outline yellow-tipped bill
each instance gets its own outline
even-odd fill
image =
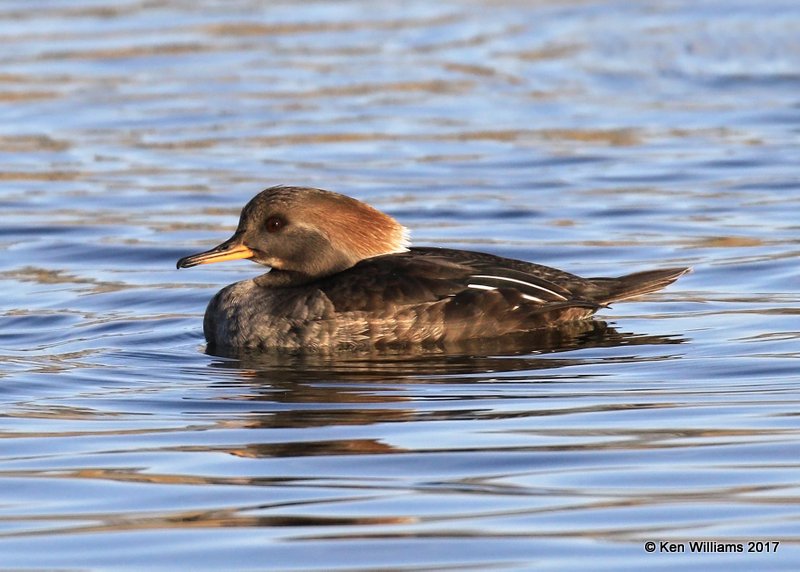
[[[248,259],[254,256],[255,252],[246,246],[237,242],[227,241],[208,251],[188,256],[180,259],[177,263],[177,268],[187,268],[199,265],[241,259]]]

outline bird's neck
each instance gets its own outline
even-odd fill
[[[259,287],[268,288],[281,288],[299,286],[318,280],[320,277],[297,271],[279,270],[274,268],[254,279],[254,280]]]

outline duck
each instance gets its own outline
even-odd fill
[[[177,269],[219,262],[246,259],[269,268],[264,274],[223,287],[208,303],[202,326],[209,349],[230,352],[253,350],[323,351],[365,348],[394,348],[433,347],[451,342],[493,340],[588,319],[608,304],[660,290],[691,270],[685,266],[637,272],[614,278],[584,278],[555,268],[481,252],[435,247],[411,247],[408,229],[388,215],[350,196],[322,189],[291,186],[273,186],[259,193],[243,207],[234,236],[209,250],[178,259]]]

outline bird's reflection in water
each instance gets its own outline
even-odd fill
[[[211,363],[212,367],[238,369],[249,381],[258,380],[275,384],[309,381],[395,382],[402,378],[420,379],[425,376],[445,376],[442,382],[467,381],[466,379],[454,380],[451,376],[558,368],[585,363],[586,358],[565,356],[547,357],[552,354],[558,354],[591,348],[680,344],[686,341],[682,335],[649,335],[621,332],[600,320],[582,320],[555,327],[494,339],[471,340],[427,347],[376,349],[347,352],[249,352],[232,355],[216,354],[209,348],[208,353],[223,359]],[[430,384],[437,379],[426,379]]]
[[[487,415],[498,416],[476,403],[475,398],[502,399],[503,388],[495,383],[476,386],[475,382],[498,381],[532,385],[546,381],[564,381],[565,374],[550,370],[603,361],[603,357],[569,357],[569,352],[588,348],[680,344],[685,340],[679,336],[657,336],[622,333],[600,321],[582,321],[560,328],[550,329],[511,339],[489,340],[411,353],[398,350],[341,354],[297,354],[265,353],[223,357],[212,363],[212,367],[236,370],[237,375],[225,384],[227,389],[236,388],[235,401],[249,404],[248,415],[235,421],[240,427],[258,429],[315,428],[314,437],[292,438],[228,449],[228,453],[245,457],[262,457],[389,454],[407,451],[380,438],[326,438],[323,428],[423,421],[480,419]],[[610,359],[630,361],[675,358],[674,353],[637,357],[634,352],[621,358],[618,352]],[[434,400],[438,405],[431,406],[430,384],[443,384]]]

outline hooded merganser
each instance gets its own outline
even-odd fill
[[[257,349],[314,350],[420,346],[517,334],[588,318],[600,308],[614,302],[659,290],[690,270],[686,267],[640,272],[616,278],[583,278],[549,267],[483,253],[440,248],[409,246],[408,231],[391,217],[353,198],[320,189],[278,186],[259,193],[243,208],[235,235],[213,249],[179,259],[177,268],[186,268],[202,264],[248,258],[271,269],[265,274],[224,287],[209,303],[204,320],[204,335],[210,347],[232,350]]]

